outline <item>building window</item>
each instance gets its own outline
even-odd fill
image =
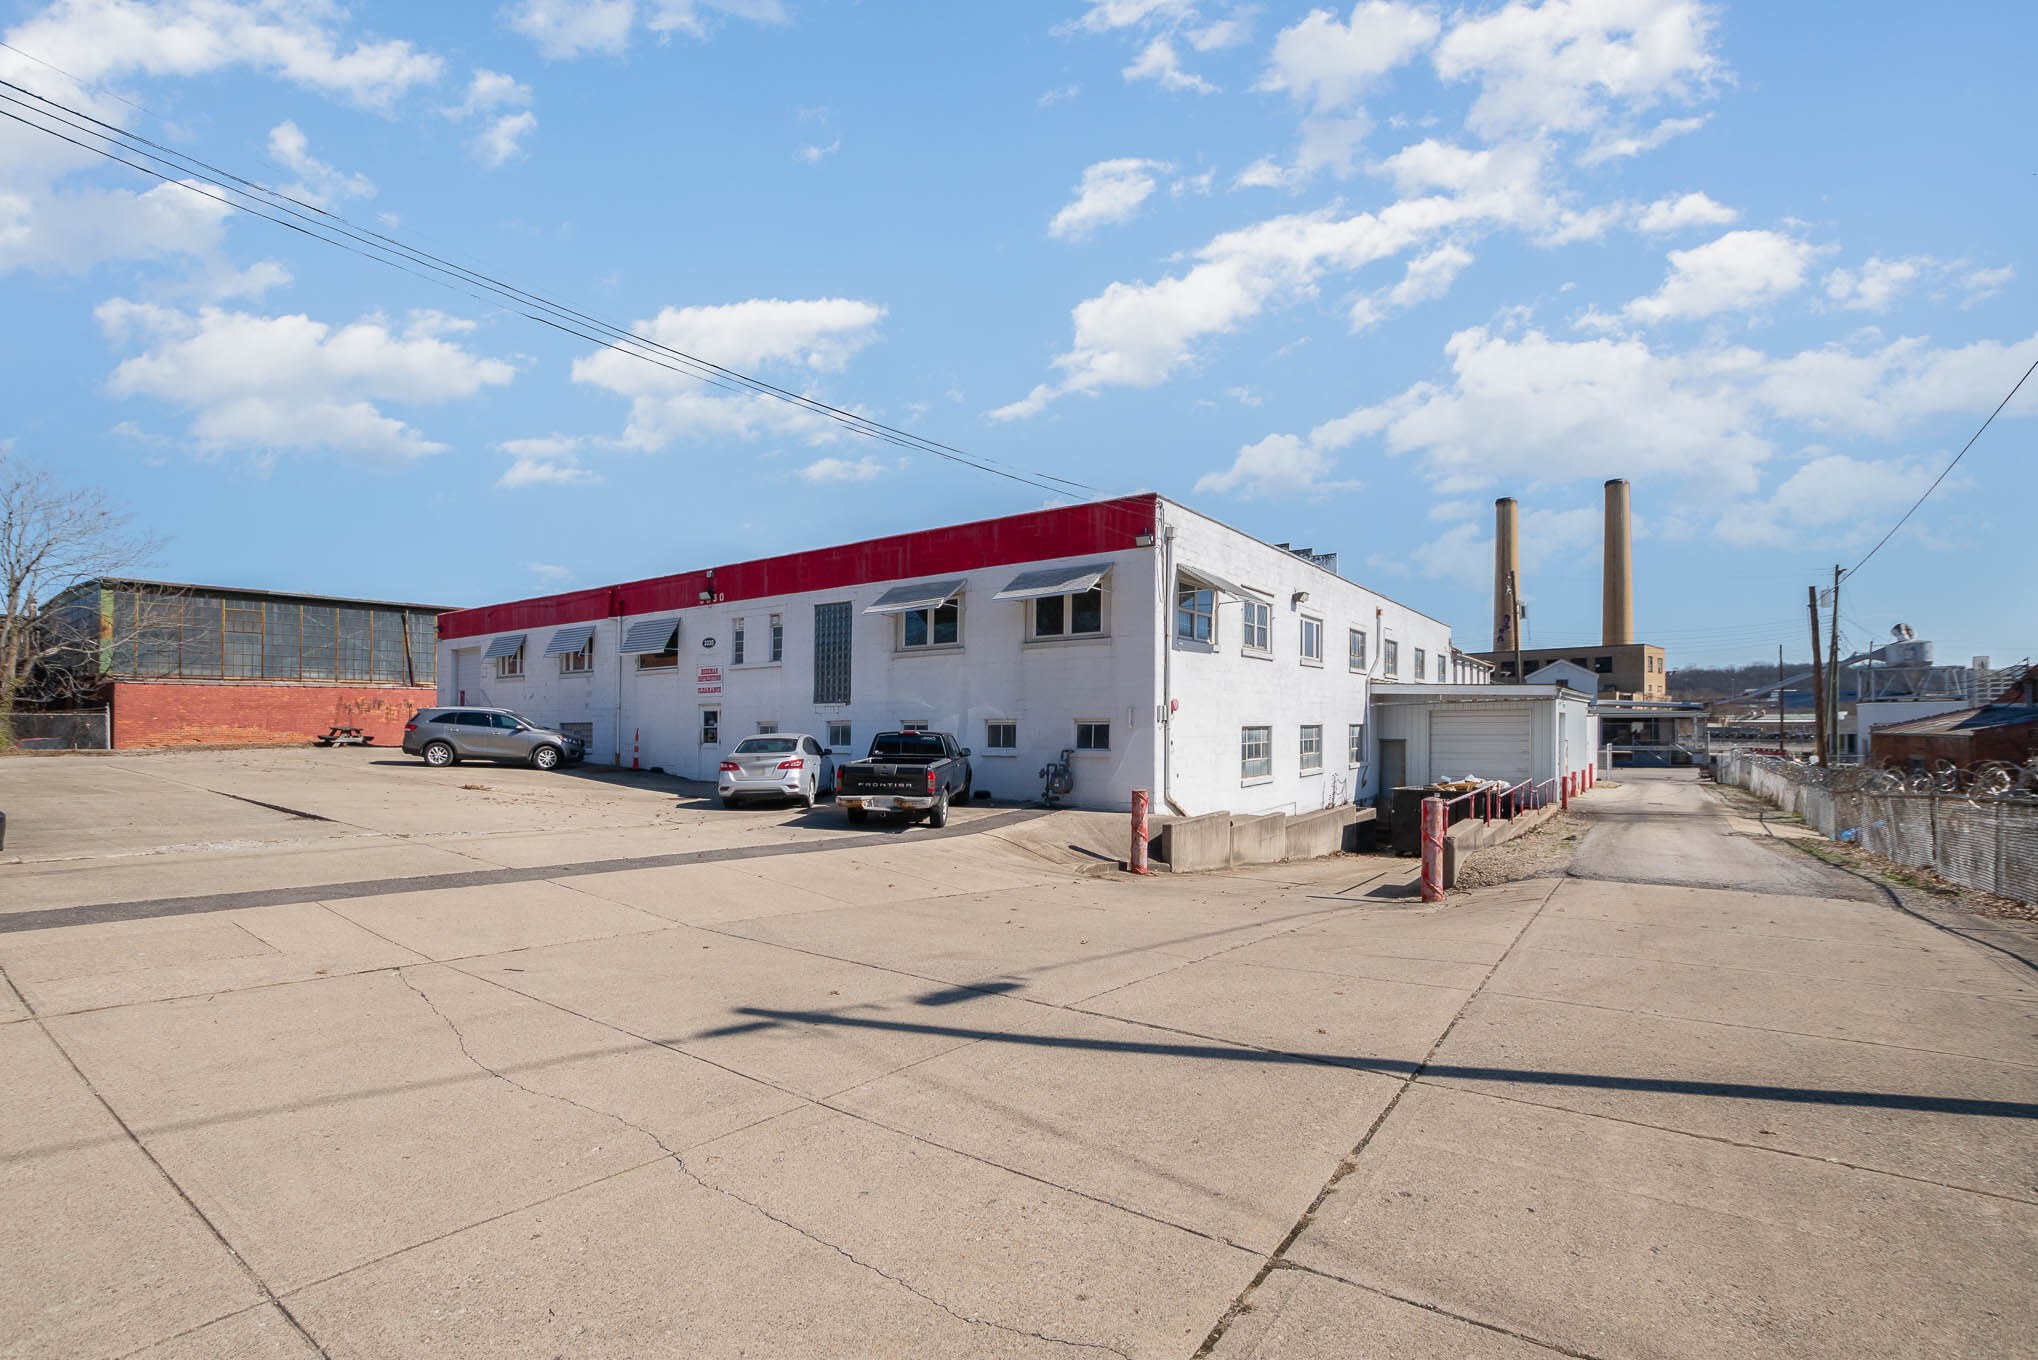
[[[719,709],[713,708],[701,709],[700,744],[711,746],[719,744]]]
[[[851,606],[847,601],[814,605],[814,672],[813,701],[817,704],[848,704],[851,700]]]
[[[762,735],[769,735],[776,734],[779,730],[779,724],[775,721],[760,721],[757,726],[757,734]]]
[[[1364,671],[1367,667],[1367,635],[1363,630],[1351,629],[1348,635],[1348,665],[1351,670]]]
[[[1241,729],[1241,780],[1248,781],[1271,777],[1271,728],[1264,726],[1246,726]]]
[[[1012,751],[1016,749],[1016,722],[1004,720],[986,722],[985,747],[987,751]]]
[[[929,730],[930,724],[928,720],[919,719],[915,720],[903,720],[900,724],[900,730],[909,732]]]
[[[561,674],[575,674],[591,672],[593,657],[593,639],[591,635],[577,652],[559,654],[559,669]]]
[[[1311,663],[1321,665],[1323,657],[1323,625],[1321,620],[1304,615],[1300,622],[1300,639],[1301,659],[1306,664]]]
[[[1095,636],[1104,633],[1102,589],[1094,588],[1080,593],[1039,597],[1033,601],[1033,637],[1037,639],[1070,636]]]
[[[1413,654],[1413,673],[1416,680],[1426,679],[1426,649],[1416,648]]]
[[[1175,634],[1178,638],[1207,644],[1215,641],[1215,592],[1207,588],[1179,585],[1177,591],[1177,600]]]
[[[830,721],[827,725],[827,744],[831,750],[846,750],[852,748],[852,728],[850,723]]]
[[[1270,653],[1270,607],[1267,603],[1247,598],[1242,602],[1242,646],[1247,652]]]
[[[638,670],[676,668],[678,664],[677,627],[659,651],[639,654],[635,659]]]
[[[746,628],[744,619],[739,618],[732,620],[732,632],[730,662],[732,666],[745,664],[746,642]]]
[[[1110,748],[1109,722],[1099,721],[1077,721],[1076,726],[1075,749],[1082,752],[1107,752]]]
[[[1348,764],[1352,767],[1363,766],[1365,745],[1364,724],[1348,724]]]
[[[1303,773],[1320,772],[1323,767],[1323,730],[1321,725],[1301,725],[1300,730],[1299,753],[1299,768]]]
[[[906,611],[898,616],[900,620],[899,646],[904,650],[958,645],[960,640],[959,626],[960,602],[952,600],[938,607]]]
[[[773,663],[782,663],[784,631],[782,615],[774,614],[769,617],[769,661]]]
[[[1613,670],[1613,658],[1609,655],[1593,657],[1592,670],[1598,674],[1611,674]]]
[[[1383,645],[1383,671],[1388,676],[1398,675],[1398,642],[1394,640],[1384,640]]]
[[[515,652],[496,658],[496,677],[500,679],[517,678],[523,676],[524,647],[520,646]]]

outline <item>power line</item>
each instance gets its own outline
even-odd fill
[[[926,454],[1059,495],[1070,489],[1097,493],[1092,485],[1049,474],[1015,469],[734,370],[416,248],[326,210],[156,142],[1,78],[0,86],[29,98],[35,105],[0,93],[0,99],[35,116],[30,119],[0,108],[0,115],[110,160],[341,249],[495,306],[505,303],[520,316],[610,350],[726,390],[779,401],[874,440]],[[231,197],[224,197],[102,147],[65,134],[35,119],[44,119],[206,183]],[[494,296],[494,301],[473,291],[477,287]],[[295,223],[262,209],[282,212]]]
[[[1893,536],[1943,481],[2016,394],[2034,371],[2038,371],[2038,359],[2032,364],[1969,440],[1890,530],[1852,567],[1843,574],[1843,580],[1858,572]]]

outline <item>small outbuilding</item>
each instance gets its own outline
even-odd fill
[[[1536,784],[1586,769],[1592,763],[1597,742],[1589,695],[1559,685],[1535,684],[1465,686],[1404,684],[1378,686],[1373,697],[1382,790],[1473,777]]]
[[[1587,695],[1597,694],[1599,682],[1594,672],[1579,663],[1567,659],[1552,662],[1529,673],[1526,678],[1526,683],[1534,685],[1561,685]]]

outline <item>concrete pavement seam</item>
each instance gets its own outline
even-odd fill
[[[126,1137],[203,1226],[268,1303],[273,1304],[294,1329],[322,1360],[329,1360],[329,1354],[228,1239],[190,1194],[137,1135],[46,1023],[41,1018],[0,967],[0,981],[14,998],[36,1021],[39,1031],[64,1060],[87,1090]]]
[[[1659,956],[1617,953],[1543,944],[1537,944],[1530,947],[1541,952],[1559,953],[1578,957],[1611,959],[1676,967],[1709,968],[1762,975],[1841,983],[1864,983],[1861,979],[1775,968],[1673,959]],[[1884,989],[1941,993],[1997,1001],[2010,1001],[1994,992],[1969,988],[1945,987],[1897,982],[1878,981],[1867,984]],[[1874,946],[1885,948],[1907,948],[1903,946]]]
[[[1316,1267],[1284,1259],[1275,1268],[1312,1276],[1358,1289],[1406,1306],[1412,1307],[1577,1360],[1598,1360],[1593,1353],[1568,1348],[1501,1325],[1487,1322],[1445,1309],[1439,1305],[1408,1297]]]
[[[678,1170],[701,1187],[729,1199],[835,1253],[962,1322],[1073,1348],[1100,1350],[1131,1360],[1127,1353],[1109,1344],[1062,1337],[989,1319],[970,1316],[901,1277],[855,1255],[847,1249],[778,1214],[758,1202],[707,1179],[688,1165],[681,1151],[673,1149],[658,1133],[623,1116],[568,1097],[525,1085],[484,1063],[469,1047],[461,1028],[400,968],[396,974],[452,1033],[461,1052],[472,1064],[500,1080],[535,1097],[557,1101],[610,1120],[649,1139]]]
[[[1444,1045],[1452,1031],[1563,885],[1565,879],[1557,879],[1534,910],[1524,920],[1511,941],[1446,1024],[1423,1058],[1401,1081],[1400,1087],[1337,1167],[1259,1270],[1216,1322],[1195,1354],[1194,1360],[1202,1360],[1212,1352],[1265,1279],[1284,1261],[1287,1253],[1340,1182],[1356,1168],[1358,1159]]]

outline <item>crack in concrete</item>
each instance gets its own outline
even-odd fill
[[[1412,1307],[1576,1360],[1599,1360],[1594,1353],[1569,1348],[1513,1329],[1455,1312],[1435,1304],[1408,1297],[1318,1268],[1283,1259],[1274,1264],[1274,1269],[1292,1271],[1348,1286],[1406,1306]]]
[[[315,1338],[179,1182],[134,1131],[78,1063],[1,967],[0,984],[27,1013],[47,1042],[67,1064],[84,1087],[137,1150],[261,1295],[263,1300],[274,1307],[321,1360],[330,1360],[329,1353]]]
[[[565,1096],[531,1087],[486,1064],[469,1046],[464,1032],[401,967],[392,971],[451,1032],[463,1056],[476,1067],[503,1082],[534,1097],[556,1101],[609,1120],[648,1139],[664,1153],[665,1159],[700,1187],[749,1208],[766,1219],[792,1231],[964,1323],[1071,1348],[1100,1350],[1132,1360],[1128,1353],[1108,1344],[1062,1337],[964,1313],[921,1288],[775,1212],[759,1202],[713,1182],[688,1165],[683,1155],[654,1131],[616,1113]]]
[[[1516,935],[1443,1028],[1423,1058],[1402,1080],[1397,1090],[1352,1149],[1339,1164],[1250,1282],[1241,1290],[1196,1351],[1192,1360],[1203,1360],[1214,1350],[1237,1317],[1250,1306],[1255,1293],[1275,1269],[1287,1265],[1286,1255],[1342,1180],[1357,1169],[1358,1159],[1435,1058],[1463,1016],[1514,951],[1565,881],[1561,877],[1522,923]]]

